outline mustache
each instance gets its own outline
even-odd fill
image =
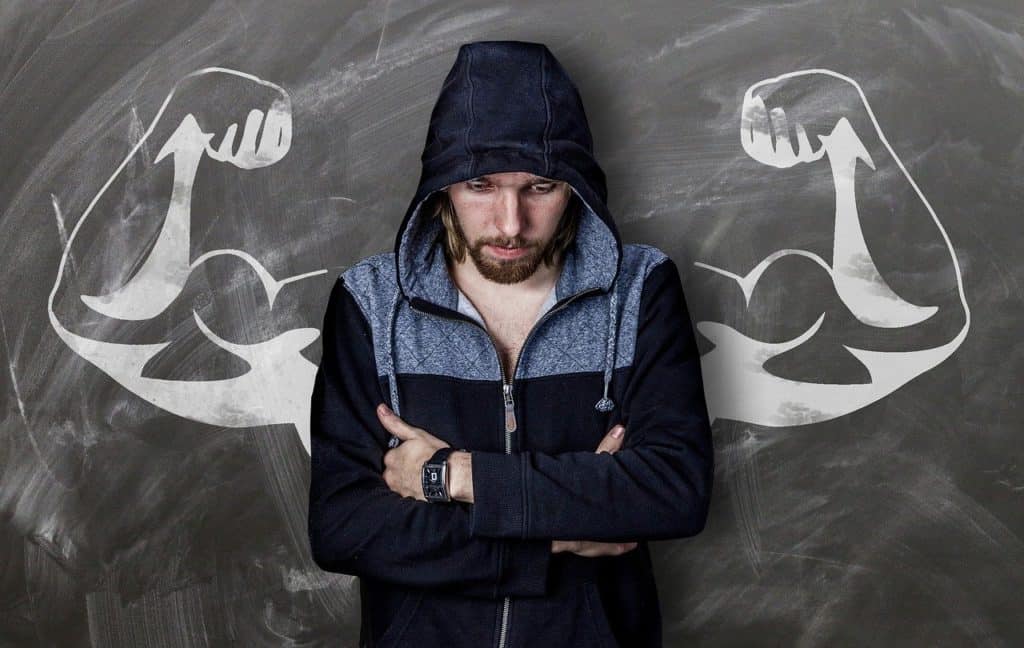
[[[498,247],[509,248],[514,248],[535,247],[538,243],[525,241],[520,239],[486,239],[478,242],[478,246],[491,245]]]

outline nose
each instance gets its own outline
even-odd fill
[[[526,207],[520,199],[518,190],[512,189],[501,192],[496,219],[497,227],[504,237],[509,238],[516,237],[526,224]]]

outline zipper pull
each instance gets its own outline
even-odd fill
[[[506,432],[514,432],[517,426],[514,408],[514,401],[512,395],[512,385],[504,382],[503,386],[505,413],[505,428]]]

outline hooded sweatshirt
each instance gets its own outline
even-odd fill
[[[518,41],[483,41],[461,45],[431,115],[417,190],[399,227],[392,251],[365,258],[341,273],[330,294],[323,322],[323,349],[311,401],[311,474],[308,527],[313,560],[324,570],[359,576],[361,612],[360,646],[570,647],[661,646],[662,627],[648,541],[693,536],[704,528],[713,478],[713,449],[698,352],[676,264],[654,245],[623,244],[608,208],[605,176],[594,157],[591,136],[579,92],[545,45]],[[555,288],[521,347],[510,381],[483,321],[454,284],[445,261],[443,223],[432,213],[430,197],[447,186],[483,175],[516,170],[567,182],[582,204],[576,237],[565,253]],[[399,441],[380,424],[374,408],[384,401],[406,422],[471,453],[474,502],[429,503],[392,492],[383,478],[383,455]],[[637,548],[617,556],[586,557],[570,552],[551,553],[552,539],[639,543]],[[626,425],[622,447],[614,453],[595,453],[598,443],[616,422]]]

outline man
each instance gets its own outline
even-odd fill
[[[396,236],[394,252],[367,257],[341,274],[330,296],[323,325],[323,355],[312,396],[309,532],[313,558],[322,569],[360,576],[361,646],[660,646],[662,623],[647,541],[692,536],[705,525],[712,482],[713,452],[698,355],[676,265],[651,245],[622,244],[606,204],[605,176],[593,157],[591,137],[579,93],[560,64],[543,44],[489,40],[461,46],[431,115],[419,185]]]

